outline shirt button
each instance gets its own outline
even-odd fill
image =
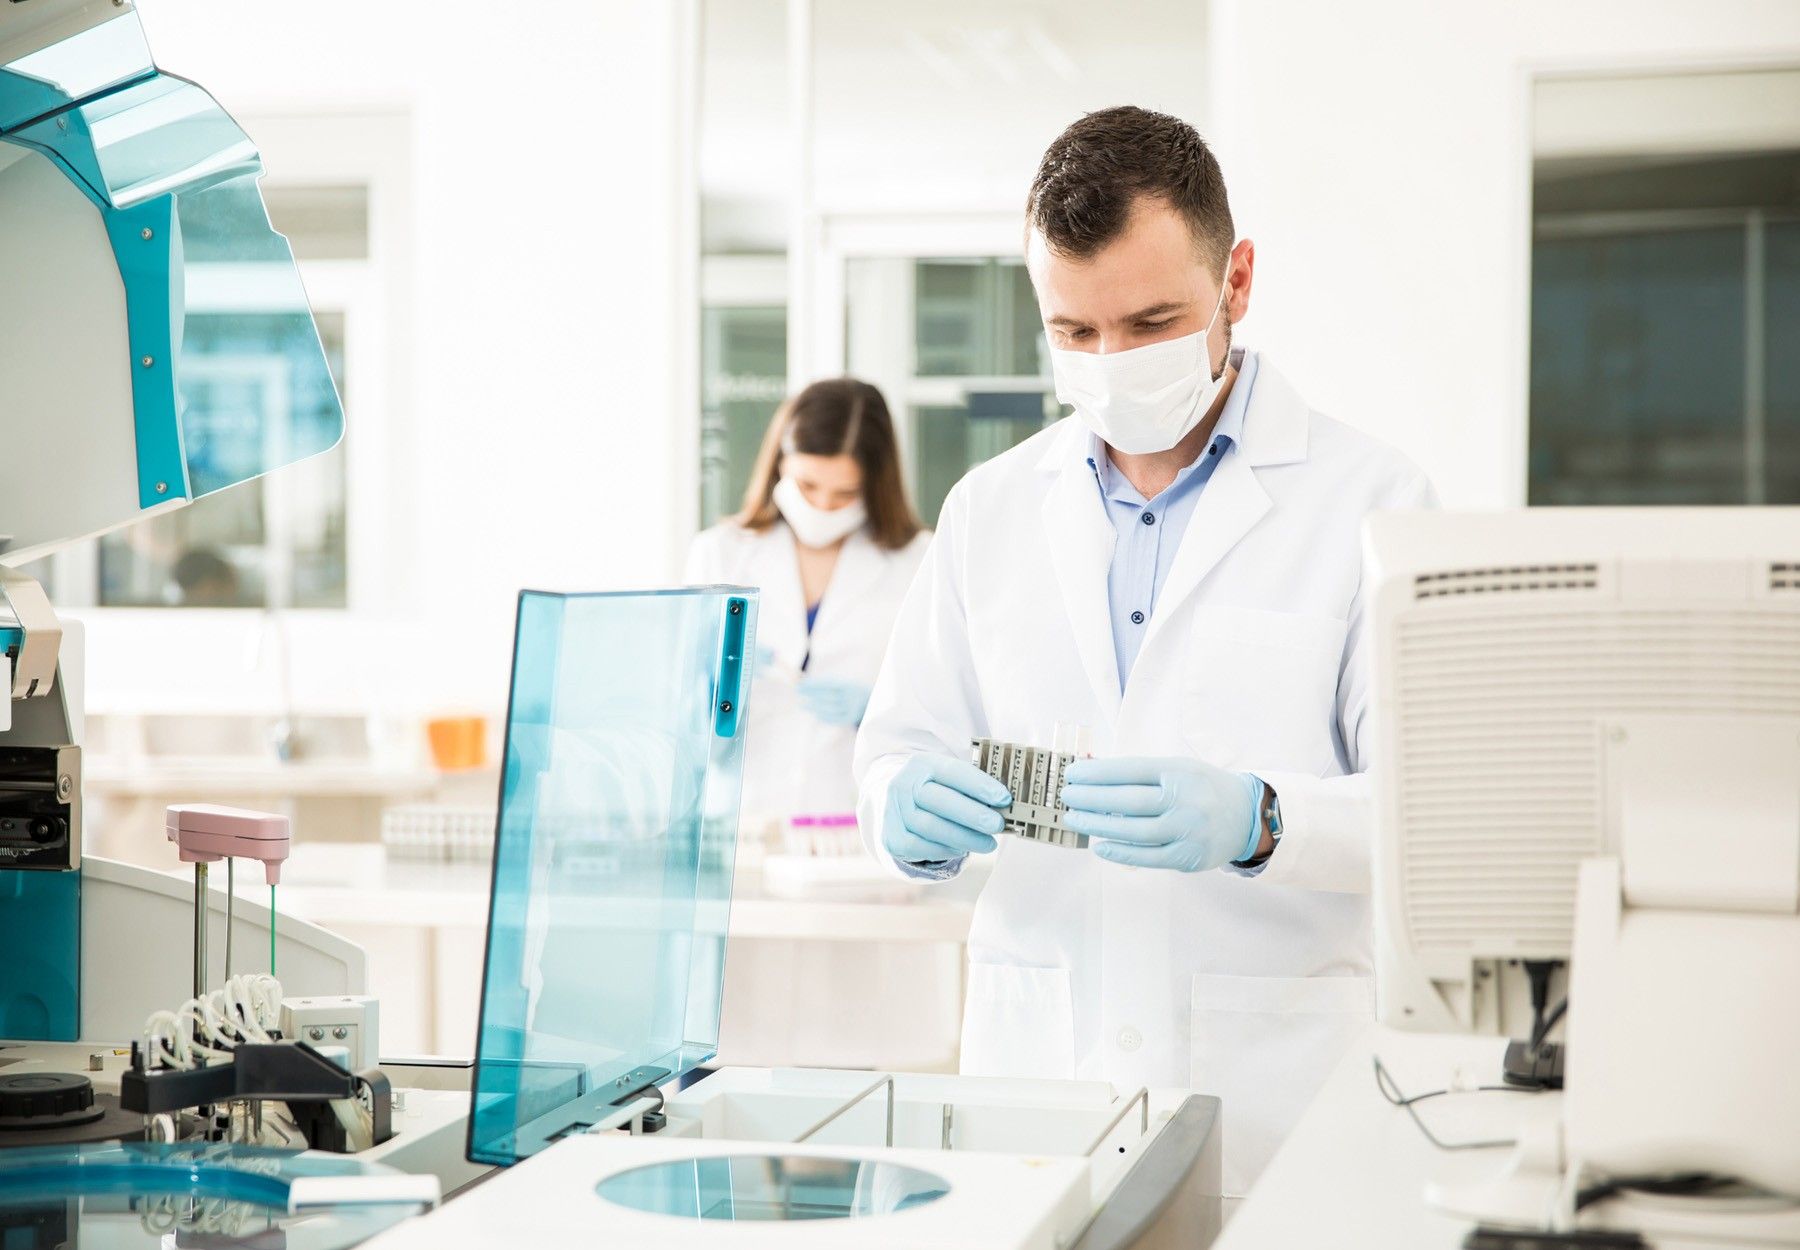
[[[1146,510],[1142,515],[1142,521],[1146,526],[1156,524],[1156,517],[1154,513]]]
[[[1140,611],[1132,611],[1130,618],[1131,622],[1136,625],[1142,625],[1145,620],[1144,614]]]
[[[1118,1047],[1122,1050],[1130,1052],[1139,1049],[1143,1040],[1141,1034],[1133,1028],[1127,1027],[1120,1030],[1116,1039]]]

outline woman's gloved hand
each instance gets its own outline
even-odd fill
[[[882,823],[882,845],[896,860],[913,865],[940,864],[961,860],[967,853],[987,853],[996,849],[995,835],[1005,826],[1000,811],[1012,803],[1008,789],[967,762],[946,756],[916,754],[906,761],[888,788],[886,818]]]
[[[1253,857],[1262,837],[1258,816],[1265,784],[1251,774],[1229,772],[1193,759],[1125,757],[1076,761],[1067,767],[1062,798],[1068,827],[1091,838],[1090,847],[1101,858],[1124,865],[1200,872]]]
[[[871,687],[858,683],[828,678],[807,676],[798,684],[798,693],[807,710],[816,718],[825,724],[855,727],[860,724],[870,699]]]

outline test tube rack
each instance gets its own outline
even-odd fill
[[[1003,832],[1034,841],[1079,850],[1088,846],[1088,838],[1063,824],[1066,809],[1061,802],[1064,769],[1079,756],[1075,754],[981,738],[972,740],[971,760],[977,768],[1007,787],[1014,799],[1006,813]]]

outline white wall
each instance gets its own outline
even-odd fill
[[[521,586],[584,589],[666,581],[690,518],[691,453],[675,426],[687,422],[690,253],[684,106],[683,4],[541,0],[514,6],[451,0],[425,6],[346,0],[142,0],[141,15],[160,66],[204,84],[256,136],[256,120],[348,112],[400,116],[410,137],[407,212],[388,296],[394,333],[381,363],[391,382],[367,418],[382,421],[389,493],[376,507],[384,544],[374,590],[348,614],[297,614],[290,624],[301,708],[354,709],[371,701],[420,710],[468,704],[497,712],[504,704],[515,594]],[[276,687],[272,660],[247,660],[258,622],[249,613],[89,613],[91,709],[268,707]]]
[[[1220,153],[1241,231],[1258,243],[1258,284],[1243,338],[1267,348],[1315,403],[1400,445],[1422,463],[1453,506],[1499,506],[1524,502],[1531,168],[1529,89],[1534,72],[1800,63],[1800,5],[1788,0],[1462,0],[1213,0],[1210,36],[1211,135]]]

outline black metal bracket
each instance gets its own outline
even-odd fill
[[[193,1070],[145,1070],[140,1050],[135,1045],[132,1067],[120,1076],[120,1103],[126,1111],[155,1115],[237,1100],[321,1102],[352,1098],[356,1095],[357,1077],[303,1042],[280,1042],[264,1044],[246,1043],[234,1047],[232,1061]]]

